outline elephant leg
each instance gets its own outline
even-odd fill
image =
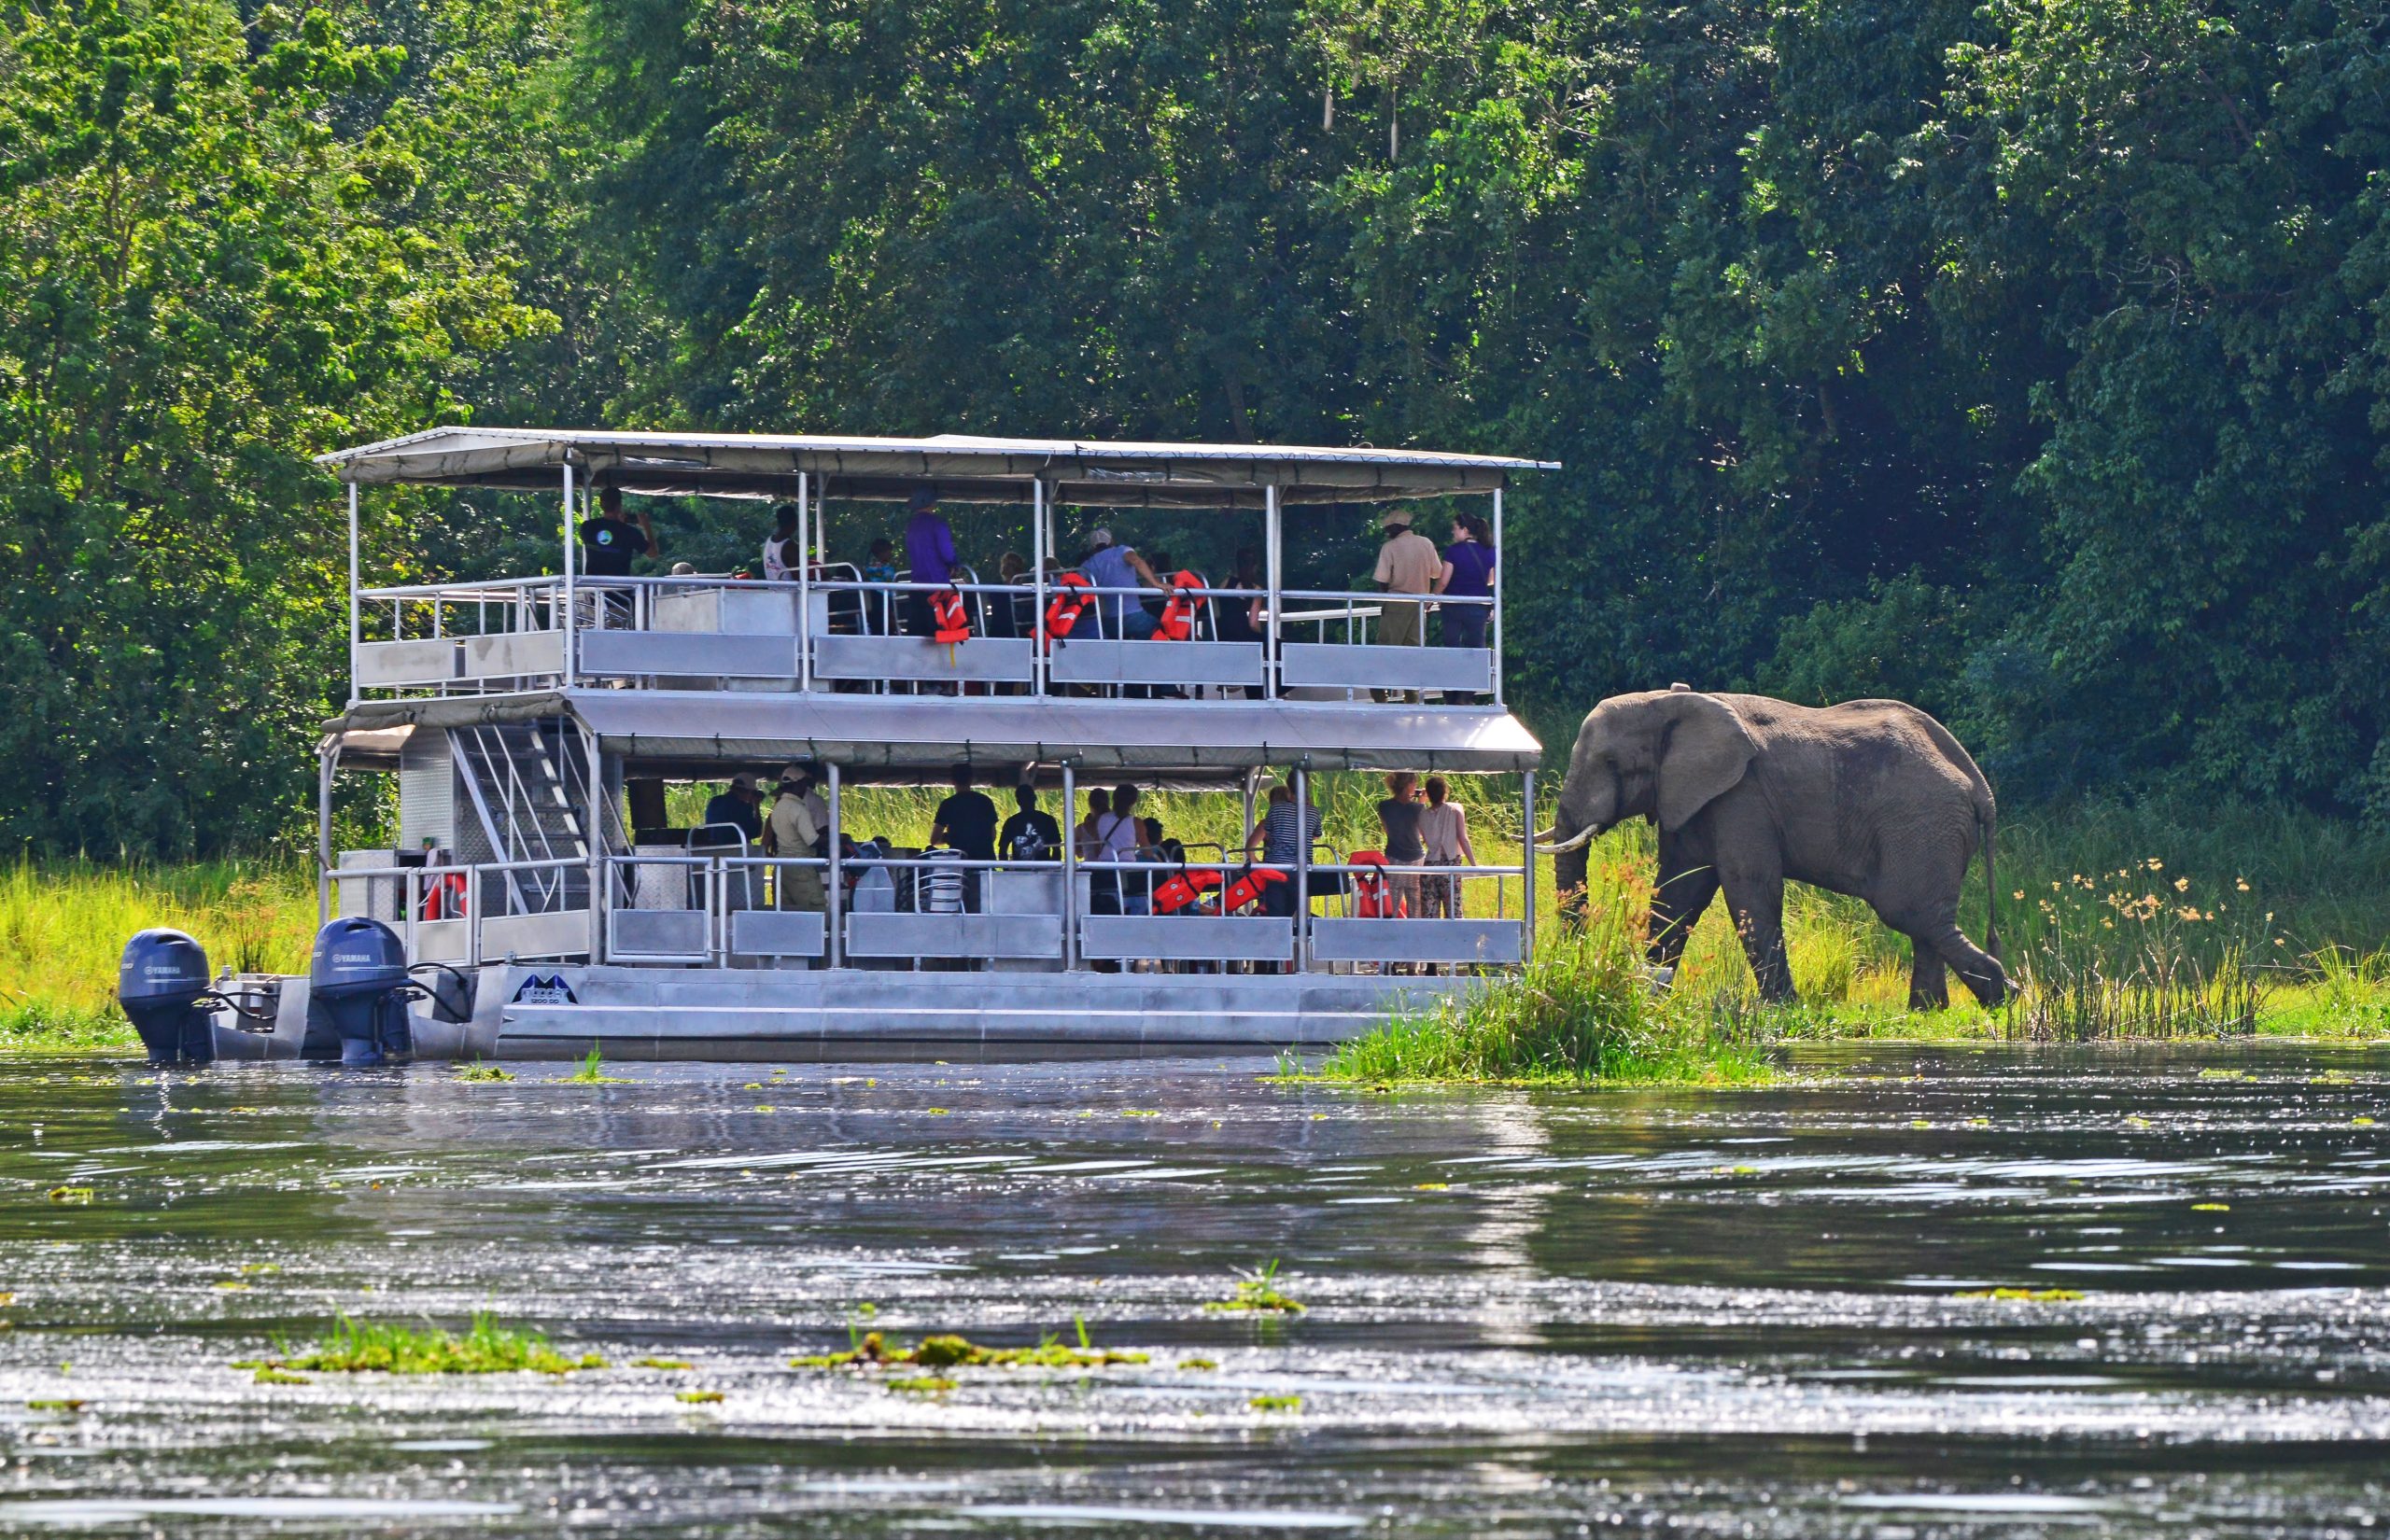
[[[1946,1009],[1949,1001],[1945,960],[1925,934],[1912,933],[1908,935],[1913,956],[1912,977],[1907,1007],[1911,1012]]]
[[[1780,862],[1751,861],[1729,865],[1721,872],[1722,886],[1763,999],[1772,1003],[1790,1002],[1796,998],[1786,954],[1782,917],[1784,879]]]
[[[1720,884],[1715,866],[1706,861],[1687,867],[1671,864],[1664,847],[1660,878],[1652,902],[1647,957],[1653,966],[1674,969],[1680,961],[1694,929],[1718,892]]]
[[[1954,905],[1925,916],[1887,917],[1889,924],[1911,936],[1917,960],[1912,991],[1912,1009],[1916,1003],[1917,983],[1926,979],[1926,959],[1933,958],[1933,973],[1937,980],[1946,963],[1983,1005],[1995,1008],[2006,999],[2012,986],[2002,964],[1968,939],[1958,927]],[[1947,1003],[1947,987],[1938,992],[1944,997],[1936,1003]]]

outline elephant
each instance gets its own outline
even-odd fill
[[[1979,837],[1991,894],[1995,804],[1988,779],[1954,736],[1929,714],[1899,701],[1860,700],[1817,708],[1756,695],[1699,693],[1682,686],[1605,698],[1585,718],[1573,747],[1554,827],[1534,838],[1555,854],[1556,887],[1564,893],[1584,887],[1587,841],[1628,818],[1646,817],[1658,825],[1658,879],[1650,918],[1647,957],[1658,981],[1671,979],[1693,927],[1722,889],[1764,1000],[1794,999],[1782,932],[1783,884],[1788,877],[1864,900],[1888,926],[1910,937],[1914,958],[1908,1005],[1914,1010],[1947,1006],[1946,964],[1987,1007],[2005,1000],[2011,984],[1998,956],[1996,913],[1979,949],[1958,928],[1959,894]]]

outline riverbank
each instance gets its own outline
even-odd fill
[[[1612,1078],[1735,1079],[1768,1043],[1811,1039],[2064,1040],[2261,1034],[2372,1040],[2390,1036],[2390,841],[2305,816],[2227,810],[2194,820],[2157,809],[2107,808],[2012,821],[2000,834],[1997,870],[2003,957],[2026,988],[2016,1004],[1988,1012],[1954,983],[1947,1012],[1908,1012],[1908,946],[1856,902],[1796,886],[1788,895],[1787,945],[1801,1005],[1763,1009],[1723,908],[1715,906],[1692,939],[1669,996],[1652,1003],[1638,961],[1653,859],[1652,832],[1638,824],[1607,834],[1592,850],[1582,936],[1546,927],[1535,969],[1436,1018],[1391,1024],[1366,1059],[1342,1056],[1357,1079],[1387,1078],[1393,1070],[1511,1078],[1599,1071]],[[290,864],[249,860],[124,867],[80,861],[0,867],[0,1053],[131,1048],[135,1040],[112,1003],[119,953],[133,931],[163,924],[197,935],[216,963],[246,971],[302,972],[316,920],[311,877]],[[1201,861],[1237,838],[1229,799],[1159,793],[1154,809]],[[873,788],[853,794],[860,826],[909,840],[926,836],[935,793]],[[1371,777],[1321,777],[1329,842],[1343,850],[1371,844]],[[1516,861],[1519,832],[1498,791],[1473,807],[1482,861]],[[1464,885],[1470,912],[1519,912],[1519,882],[1485,877]],[[1978,862],[1962,903],[1962,926],[1982,937],[1985,885]],[[1539,912],[1555,913],[1549,862],[1539,870]],[[1631,1037],[1651,1046],[1629,1060],[1605,1045]]]

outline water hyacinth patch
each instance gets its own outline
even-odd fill
[[[1226,1299],[1208,1302],[1202,1307],[1204,1310],[1216,1312],[1300,1314],[1306,1309],[1305,1305],[1277,1290],[1274,1282],[1280,1265],[1275,1258],[1259,1268],[1239,1277],[1232,1295]]]
[[[485,1374],[527,1371],[555,1375],[607,1367],[605,1359],[594,1353],[572,1359],[555,1351],[539,1330],[500,1327],[487,1312],[478,1313],[462,1337],[437,1327],[416,1328],[396,1323],[361,1323],[344,1314],[330,1334],[312,1351],[283,1358],[235,1365],[262,1370],[415,1374]]]

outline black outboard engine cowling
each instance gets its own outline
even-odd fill
[[[412,1056],[412,1043],[407,1004],[410,982],[402,943],[388,926],[373,919],[352,917],[332,920],[317,932],[311,961],[308,1013],[311,1037],[318,1027],[327,1028],[339,1039],[344,1067],[373,1067]]]
[[[135,933],[127,944],[120,961],[119,1002],[141,1038],[152,1065],[210,1063],[214,1058],[213,1014],[200,1002],[213,997],[208,960],[199,943],[186,933],[168,929],[146,929]]]

